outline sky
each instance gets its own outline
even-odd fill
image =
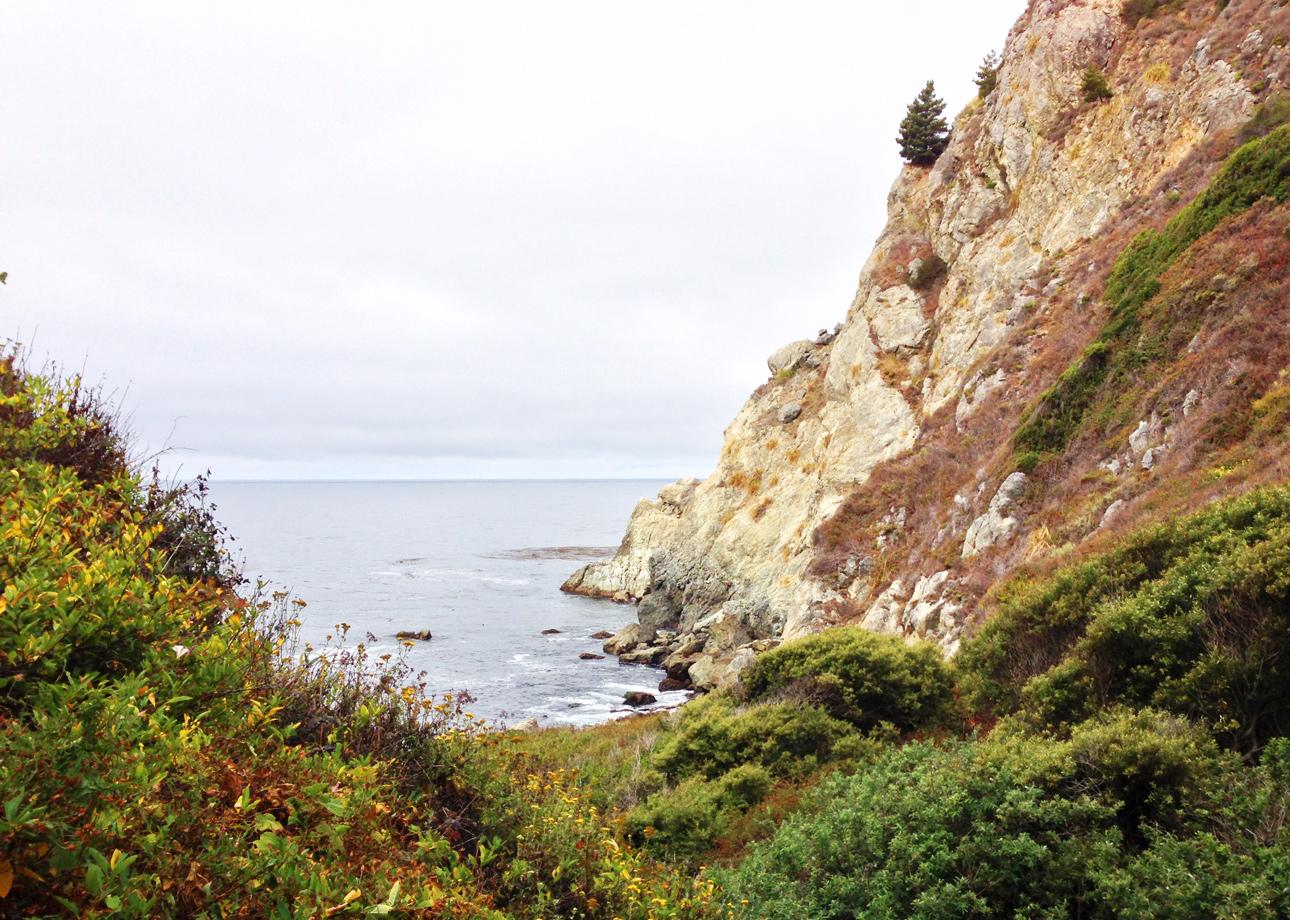
[[[167,472],[186,477],[210,469],[217,479],[680,477],[711,472],[725,427],[767,374],[765,358],[778,347],[841,321],[885,214],[887,190],[901,168],[894,137],[906,104],[932,78],[953,114],[971,98],[977,64],[1003,41],[1025,0],[922,0],[918,3],[560,0],[328,3],[210,3],[7,3],[0,69],[0,271],[0,337],[22,341],[36,366],[51,360],[103,386],[127,415],[140,457],[158,453]]]

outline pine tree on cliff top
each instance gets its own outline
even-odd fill
[[[932,165],[948,145],[949,127],[943,116],[945,105],[943,100],[936,96],[934,83],[929,81],[908,108],[906,116],[901,122],[898,140],[903,158],[910,164],[924,166]]]

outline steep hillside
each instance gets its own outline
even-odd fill
[[[889,220],[860,276],[857,293],[839,329],[780,348],[769,360],[772,377],[756,390],[729,428],[713,475],[673,484],[636,508],[617,556],[575,572],[565,590],[640,602],[635,622],[606,646],[612,651],[667,664],[670,676],[705,688],[733,682],[766,648],[840,623],[933,640],[950,654],[993,608],[991,589],[1022,564],[1040,568],[1082,557],[1132,526],[1194,510],[1205,501],[1290,477],[1285,452],[1290,396],[1289,208],[1290,8],[1275,0],[1151,2],[1147,0],[1034,0],[1008,37],[995,89],[957,116],[950,145],[932,168],[905,166],[889,195]],[[1080,88],[1089,69],[1105,74],[1111,98],[1093,98]]]

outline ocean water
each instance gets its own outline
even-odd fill
[[[684,701],[685,693],[656,693],[663,672],[646,666],[621,664],[616,659],[580,660],[580,652],[601,653],[601,642],[589,637],[598,630],[616,631],[635,617],[631,606],[562,594],[558,586],[590,556],[568,548],[598,548],[612,554],[636,501],[656,494],[663,481],[617,481],[447,482],[216,482],[211,486],[218,517],[236,538],[233,547],[249,579],[262,578],[306,601],[300,638],[320,646],[336,623],[351,623],[350,644],[374,634],[376,654],[398,650],[397,630],[431,630],[433,638],[410,649],[406,659],[434,691],[467,690],[476,698],[470,709],[478,717],[511,724],[534,717],[544,724],[591,724],[626,714],[622,698],[629,689],[654,692],[662,707]]]

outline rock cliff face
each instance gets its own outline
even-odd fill
[[[1137,22],[1118,0],[1035,0],[1008,37],[995,91],[957,116],[949,148],[932,168],[905,167],[888,196],[889,220],[859,278],[856,294],[839,329],[782,347],[768,361],[771,378],[757,389],[727,430],[717,468],[707,479],[676,482],[636,508],[616,557],[583,567],[564,586],[577,593],[639,601],[638,623],[613,646],[641,661],[667,662],[670,675],[707,687],[730,681],[763,648],[840,622],[927,639],[953,653],[963,631],[986,610],[980,600],[993,583],[1020,564],[1094,540],[1110,519],[1129,520],[1165,482],[1203,464],[1194,450],[1174,469],[1157,461],[1199,423],[1208,387],[1198,361],[1172,361],[1170,390],[1126,395],[1131,433],[1115,418],[1044,466],[1017,461],[1011,439],[1020,421],[1108,318],[1102,290],[1115,257],[1136,231],[1161,224],[1204,188],[1259,111],[1279,106],[1290,71],[1290,10],[1272,0],[1235,0],[1219,11],[1212,1],[1170,4]],[[1109,101],[1085,102],[1080,78],[1089,66],[1105,73],[1115,93]],[[1207,347],[1200,328],[1191,357]]]

